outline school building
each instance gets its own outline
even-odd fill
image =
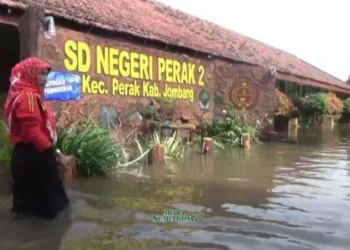
[[[166,116],[174,121],[185,115],[194,123],[201,120],[211,120],[231,103],[238,109],[245,109],[256,115],[271,114],[275,111],[275,88],[278,87],[286,92],[303,96],[307,93],[321,90],[335,92],[344,97],[350,94],[350,85],[326,73],[293,55],[260,42],[151,0],[82,0],[78,1],[68,0],[0,0],[0,71],[0,92],[6,93],[8,86],[8,79],[12,65],[22,58],[35,55],[49,61],[52,65],[52,71],[46,91],[46,99],[52,102],[55,109],[62,108],[69,111],[70,120],[92,112],[94,116],[101,117],[101,112],[112,114],[119,119],[125,119],[136,113],[141,113],[152,103]]]

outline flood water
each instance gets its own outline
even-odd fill
[[[188,157],[181,163],[172,165],[165,179],[163,170],[153,171],[145,168],[139,176],[80,179],[67,186],[72,205],[71,211],[66,211],[54,221],[46,222],[33,219],[15,220],[10,212],[11,198],[6,191],[5,179],[1,179],[0,214],[0,249],[32,249],[39,250],[72,249],[172,249],[235,249],[239,250],[252,249],[286,249],[300,250],[313,249],[350,249],[350,128],[335,129],[331,132],[324,132],[306,128],[299,131],[299,144],[278,143],[257,145],[250,150],[243,151],[238,149],[216,153],[213,158],[206,158],[199,155]],[[169,207],[183,210],[188,214],[197,216],[198,222],[161,223],[152,222],[152,214],[160,214]]]

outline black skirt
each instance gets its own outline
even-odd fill
[[[50,219],[55,218],[58,212],[64,209],[69,204],[69,200],[66,193],[61,179],[60,178],[56,160],[55,152],[53,148],[51,148],[42,153],[37,150],[33,145],[29,144],[20,143],[15,146],[12,156],[11,168],[13,180],[12,186],[13,202],[12,211],[18,214],[32,215],[43,218]]]

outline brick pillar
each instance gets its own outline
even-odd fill
[[[29,57],[34,56],[38,56],[39,48],[39,42],[38,44],[40,32],[43,31],[44,19],[44,9],[35,4],[30,4],[25,11],[22,16],[20,20],[18,25],[20,37],[20,59],[22,60]]]

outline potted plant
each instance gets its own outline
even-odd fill
[[[344,123],[349,123],[350,119],[350,98],[347,98],[341,102],[343,102],[343,112],[341,118],[339,122]]]
[[[327,94],[326,95],[326,96],[328,104],[327,112],[325,116],[325,118],[329,120],[333,125],[334,122],[338,122],[344,109],[344,105],[342,101],[337,96],[337,95],[331,92]]]
[[[327,124],[333,127],[334,122],[339,118],[344,109],[344,105],[340,99],[333,93],[315,93],[307,95],[306,98],[305,106],[308,111],[313,114],[314,118],[314,123],[321,125],[328,126]]]
[[[277,89],[275,91],[276,106],[275,117],[275,130],[278,131],[282,131],[286,130],[289,126],[289,124],[291,124],[297,126],[298,122],[298,115],[297,110],[294,104],[293,103],[291,98],[284,93]]]

